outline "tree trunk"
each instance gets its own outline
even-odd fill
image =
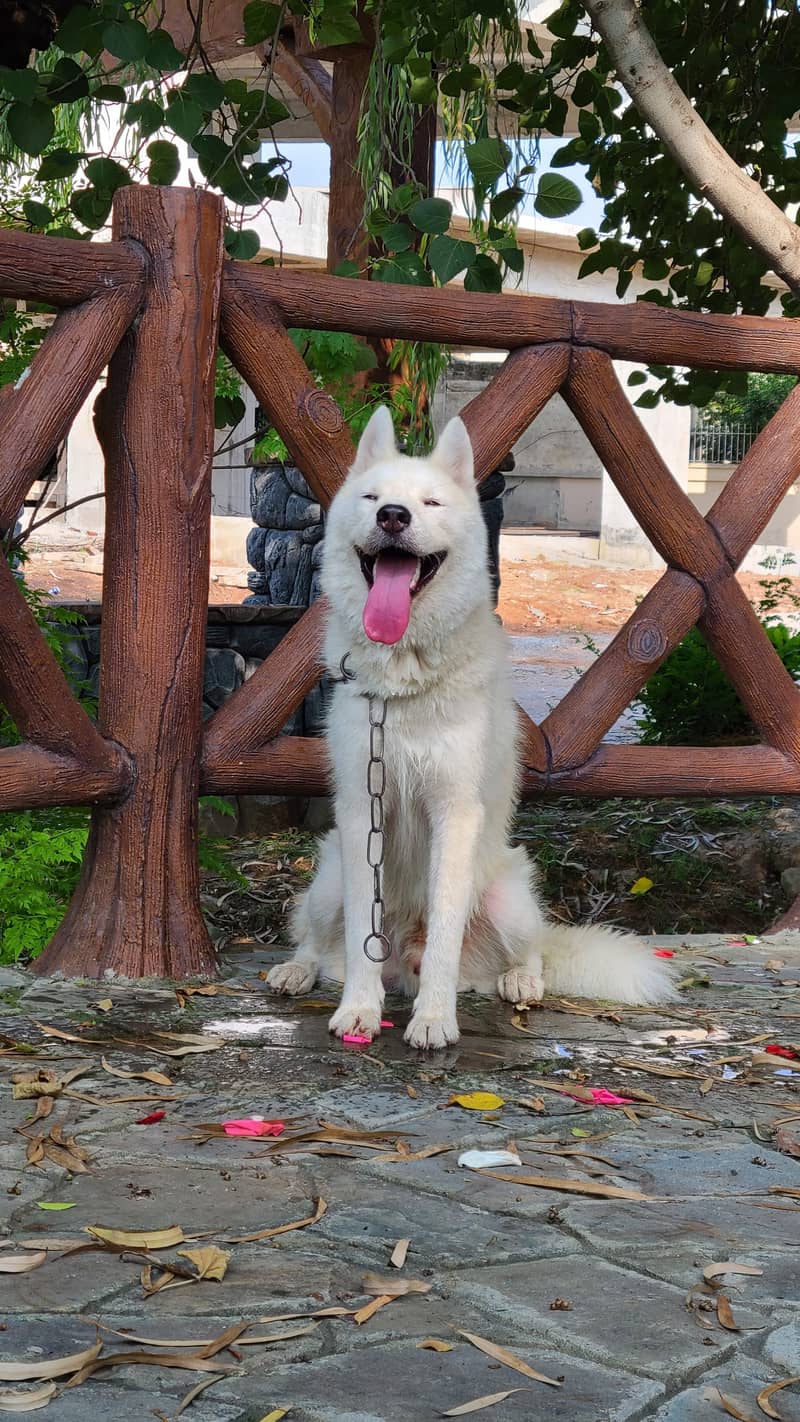
[[[711,204],[749,244],[756,248],[793,291],[800,294],[800,232],[795,224],[733,160],[705,124],[664,63],[642,19],[636,0],[584,0],[585,8],[604,41],[620,79],[640,113],[653,128],[698,195]]]
[[[114,237],[137,241],[150,255],[151,275],[143,312],[111,362],[107,389],[98,401],[97,424],[106,459],[106,555],[100,689],[100,730],[127,750],[136,769],[132,790],[119,804],[95,809],[82,878],[64,922],[35,967],[37,971],[100,976],[107,967],[130,977],[214,974],[215,956],[200,912],[197,834],[203,668],[208,582],[214,379],[223,252],[224,209],[221,200],[205,192],[134,186],[120,190],[115,200]]]

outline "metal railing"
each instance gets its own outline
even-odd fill
[[[726,423],[697,420],[691,425],[689,462],[707,464],[739,464],[756,438],[758,431],[739,423],[730,424]]]

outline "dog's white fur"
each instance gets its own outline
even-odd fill
[[[346,653],[355,681],[334,687],[327,734],[335,781],[336,826],[322,842],[316,876],[293,917],[296,954],[268,974],[275,992],[302,994],[321,976],[345,982],[341,1002],[329,1025],[335,1033],[379,1034],[385,988],[400,987],[417,996],[405,1040],[417,1048],[440,1048],[457,1040],[456,991],[493,992],[510,1002],[537,1001],[545,991],[639,1003],[663,1001],[675,996],[669,967],[631,936],[603,926],[570,927],[548,921],[536,895],[533,870],[523,848],[508,844],[517,785],[517,715],[508,678],[506,637],[492,611],[485,531],[474,480],[471,444],[462,420],[450,420],[429,458],[399,456],[388,411],[379,409],[362,435],[353,469],[331,505],[326,531],[322,586],[329,602],[325,663],[333,671]],[[408,629],[393,647],[372,642],[361,627],[367,587],[356,550],[376,547],[376,509],[386,503],[404,505],[413,516],[405,538],[417,555],[446,550],[448,556],[432,580],[413,598]],[[366,857],[370,812],[367,783],[369,693],[387,698],[384,896],[393,954],[383,969],[367,959],[362,947],[370,926],[374,879]]]

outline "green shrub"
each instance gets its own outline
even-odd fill
[[[0,815],[0,963],[6,964],[33,957],[42,951],[60,923],[77,882],[88,832],[89,811],[82,809],[49,809],[9,812]]]

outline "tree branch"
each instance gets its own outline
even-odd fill
[[[634,0],[584,0],[585,8],[606,45],[620,79],[640,113],[645,118],[697,192],[727,220],[747,243],[756,248],[795,293],[800,294],[800,229],[734,161],[704,123],[662,59]]]

